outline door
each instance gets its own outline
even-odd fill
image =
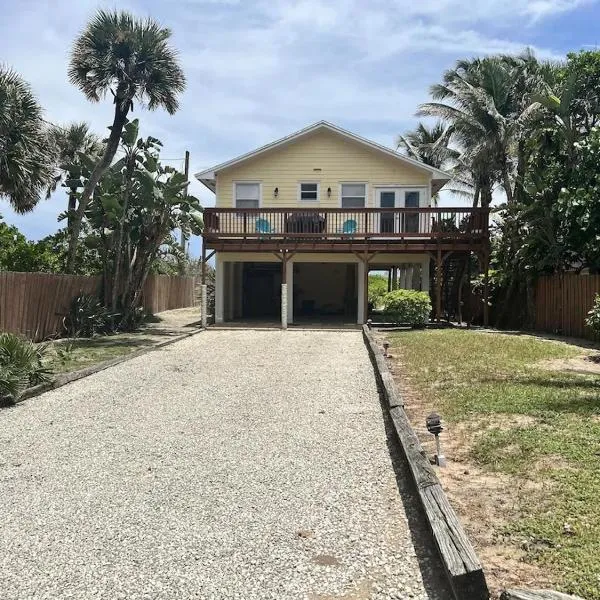
[[[420,220],[418,212],[391,211],[389,212],[381,212],[379,219],[379,232],[383,234],[416,233],[420,233]],[[377,205],[381,208],[420,208],[423,190],[402,188],[379,188],[377,191]]]

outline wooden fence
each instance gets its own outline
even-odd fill
[[[0,272],[0,331],[18,333],[37,341],[62,334],[62,320],[68,309],[72,298],[81,293],[99,293],[101,277],[94,277],[37,273]],[[187,307],[196,305],[195,289],[196,285],[196,278],[161,275],[150,275],[146,281],[142,303],[147,313],[155,313],[171,309]]]
[[[548,276],[540,278],[537,283],[535,298],[535,322],[537,330],[558,333],[562,335],[597,339],[585,325],[585,319],[593,303],[595,294],[600,294],[600,275],[581,275],[569,273],[568,274]]]

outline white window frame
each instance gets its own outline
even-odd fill
[[[258,180],[237,180],[232,182],[232,190],[233,208],[237,208],[237,184],[259,184],[259,189],[258,208],[262,208],[263,198],[263,186],[262,181]],[[244,209],[240,208],[239,210],[243,211]]]
[[[375,184],[373,187],[373,206],[380,209],[380,205],[378,199],[378,193],[381,189],[386,190],[391,188],[400,189],[404,192],[409,191],[416,191],[420,192],[420,201],[419,208],[431,208],[431,187],[426,184],[419,185],[397,184],[392,183],[390,184]]]
[[[298,203],[320,203],[320,190],[321,188],[320,181],[299,181],[298,186],[297,197]],[[302,199],[302,184],[316,184],[317,188],[317,195],[316,199]]]
[[[342,203],[343,197],[342,195],[343,185],[365,185],[365,201],[364,208],[369,207],[369,186],[368,182],[362,181],[343,181],[339,182],[338,193],[338,203],[340,208],[343,208]],[[357,208],[358,209],[346,209],[349,210],[361,210]]]

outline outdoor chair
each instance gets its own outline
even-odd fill
[[[357,221],[353,219],[349,219],[343,222],[341,229],[337,232],[346,235],[352,235],[356,234],[358,227]]]
[[[260,218],[256,220],[256,233],[265,234],[271,234],[276,232],[271,226],[268,220]]]

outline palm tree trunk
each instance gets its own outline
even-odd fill
[[[509,205],[513,204],[514,198],[513,192],[507,165],[505,163],[502,168],[502,172],[503,184],[507,198],[507,202]]]
[[[122,108],[122,104],[118,100],[115,104],[115,113],[112,127],[103,155],[95,167],[91,175],[82,192],[77,209],[73,219],[72,227],[70,232],[68,256],[66,269],[67,273],[72,273],[75,266],[76,251],[81,227],[87,206],[94,191],[103,174],[111,164],[118,149],[123,128],[127,120],[127,115],[129,108],[129,102],[125,103],[126,108]]]
[[[473,208],[477,208],[479,201],[481,193],[481,189],[478,183],[475,187],[473,201]]]
[[[116,312],[119,292],[121,285],[121,269],[123,253],[123,248],[124,228],[128,206],[129,199],[131,192],[133,175],[136,163],[135,158],[136,154],[132,151],[129,155],[125,175],[125,188],[122,203],[122,214],[119,220],[119,227],[115,249],[115,262],[111,294],[111,309]]]

